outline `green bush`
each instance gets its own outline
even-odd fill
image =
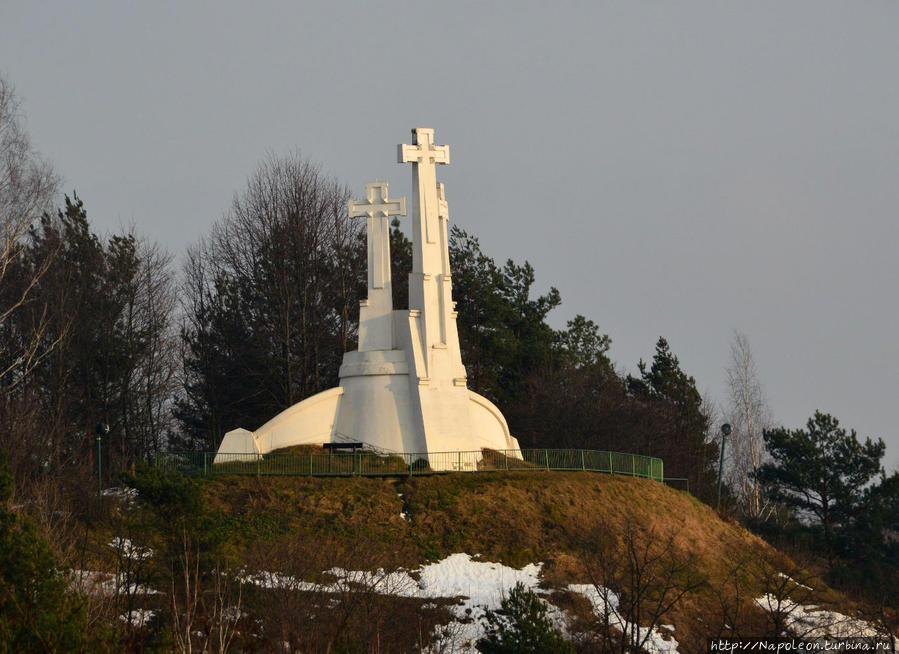
[[[546,605],[534,592],[519,582],[511,589],[508,597],[503,600],[500,611],[487,610],[484,618],[486,622],[485,635],[476,644],[477,650],[485,654],[573,654],[574,649],[553,626],[547,615]]]
[[[64,652],[86,651],[86,615],[82,599],[67,590],[67,579],[58,568],[49,546],[32,521],[7,508],[12,489],[12,479],[7,466],[5,453],[0,449],[0,653],[41,651]]]

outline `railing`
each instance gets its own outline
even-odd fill
[[[163,452],[157,456],[157,465],[165,470],[200,475],[223,474],[309,476],[377,476],[421,475],[451,472],[502,471],[590,471],[664,480],[663,461],[654,457],[605,451],[558,449],[486,450],[475,451],[382,454],[364,450],[351,453],[273,453],[262,455],[201,452]]]

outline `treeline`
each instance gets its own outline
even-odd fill
[[[0,201],[3,236],[0,271],[0,440],[20,484],[49,475],[82,478],[94,473],[98,451],[109,475],[168,449],[215,450],[226,431],[240,426],[252,429],[301,399],[337,384],[342,354],[356,346],[358,306],[366,290],[366,248],[362,222],[347,217],[348,188],[296,154],[265,159],[213,229],[186,253],[180,271],[169,254],[130,231],[101,237],[91,226],[88,207],[74,192],[57,208],[59,179],[29,145],[12,88],[3,82],[0,121],[4,165]],[[461,343],[470,386],[502,407],[513,432],[524,447],[609,449],[663,457],[668,476],[689,478],[691,492],[710,499],[718,447],[709,440],[709,410],[664,338],[635,377],[619,372],[608,355],[611,341],[592,320],[577,315],[562,331],[551,328],[546,319],[562,302],[558,290],[534,294],[535,270],[527,263],[498,263],[482,250],[476,237],[454,227],[450,245]],[[396,224],[391,233],[396,308],[408,306],[406,287],[412,246]]]
[[[100,238],[91,228],[83,201],[74,194],[56,214],[44,213],[22,237],[6,271],[2,294],[5,306],[26,298],[3,322],[4,410],[4,442],[15,464],[36,473],[92,461],[97,423],[110,426],[101,443],[103,457],[118,469],[168,448],[214,450],[226,431],[241,426],[252,429],[302,398],[336,385],[343,351],[355,348],[359,301],[365,294],[365,244],[360,222],[347,217],[348,189],[296,155],[265,160],[209,235],[188,251],[182,275],[176,274],[169,256],[130,233]],[[663,457],[669,476],[690,478],[692,491],[708,497],[717,448],[708,441],[709,419],[693,378],[684,373],[665,339],[659,339],[650,364],[640,363],[637,378],[617,372],[608,354],[611,341],[594,322],[578,315],[562,331],[550,328],[547,315],[562,303],[558,290],[534,297],[535,269],[512,261],[500,265],[482,251],[476,237],[454,227],[450,244],[460,334],[471,387],[501,406],[523,447],[610,449]],[[396,224],[393,229],[394,278],[407,279],[411,245]],[[32,353],[27,361],[15,358],[25,351]],[[406,302],[401,288],[396,306]]]
[[[348,188],[297,155],[263,161],[211,232],[187,252],[183,269],[177,273],[168,254],[130,232],[101,238],[91,227],[84,202],[75,193],[56,211],[5,217],[29,228],[8,236],[0,303],[5,308],[0,337],[1,438],[19,478],[84,467],[94,460],[97,424],[109,425],[99,445],[110,470],[123,468],[165,449],[216,449],[225,432],[236,427],[256,428],[283,409],[312,394],[336,385],[343,352],[355,348],[359,300],[365,296],[366,252],[362,222],[347,217]],[[477,238],[455,227],[450,242],[460,335],[471,388],[500,405],[523,447],[609,449],[663,457],[668,476],[689,478],[692,492],[709,499],[717,447],[708,440],[709,417],[693,378],[683,371],[667,342],[660,337],[650,363],[640,362],[638,377],[618,373],[608,355],[611,341],[593,321],[578,315],[562,330],[551,329],[546,317],[562,303],[558,290],[534,297],[535,269],[509,260],[501,265],[481,250]],[[410,243],[395,224],[391,235],[397,308],[407,306],[406,282],[411,260]]]
[[[8,372],[1,378],[3,443],[20,478],[79,469],[94,458],[95,425],[103,422],[111,427],[102,444],[104,458],[118,468],[165,448],[171,431],[171,396],[178,391],[177,363],[179,346],[175,324],[176,295],[170,257],[132,234],[114,235],[103,241],[91,231],[82,201],[74,194],[54,216],[46,212],[30,229],[7,266],[0,297],[6,308],[24,299],[2,323],[2,368]]]

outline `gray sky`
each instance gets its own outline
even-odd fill
[[[899,2],[457,2],[431,3],[255,2],[41,2],[0,0],[0,71],[18,88],[34,143],[82,197],[94,227],[102,232],[130,225],[179,255],[219,218],[265,153],[299,150],[363,194],[365,181],[388,180],[393,195],[410,194],[411,167],[395,164],[396,144],[409,141],[413,126],[435,127],[437,143],[450,144],[452,164],[437,171],[446,186],[452,221],[477,235],[489,255],[533,263],[541,291],[555,284],[563,298],[554,326],[582,312],[613,338],[612,357],[625,370],[652,356],[655,340],[663,334],[701,389],[722,400],[733,328],[747,333],[777,422],[799,428],[817,407],[866,435],[888,441],[887,467],[899,467],[899,366],[897,282],[899,278]]]

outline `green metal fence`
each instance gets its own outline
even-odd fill
[[[164,452],[157,457],[157,465],[166,470],[201,475],[222,474],[311,476],[382,476],[435,474],[448,472],[503,471],[592,471],[664,480],[663,460],[653,457],[606,451],[559,449],[525,449],[414,453],[394,453],[384,454],[367,451],[322,453],[273,453],[262,455],[201,452]]]

